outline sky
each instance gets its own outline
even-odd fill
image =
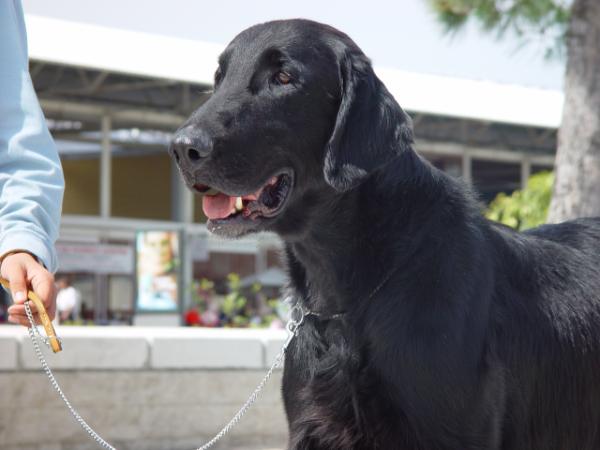
[[[26,13],[124,29],[217,43],[226,44],[239,32],[251,25],[268,20],[301,17],[330,24],[350,35],[377,66],[394,68],[416,72],[552,89],[563,89],[564,60],[545,60],[543,46],[539,43],[525,45],[515,36],[506,36],[499,41],[494,34],[482,33],[473,23],[457,34],[447,35],[428,6],[426,0],[298,0],[287,2],[283,0],[224,0],[218,1],[190,0],[114,0],[92,1],[70,0],[22,0]]]

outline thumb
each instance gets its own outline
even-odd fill
[[[19,259],[11,255],[6,258],[2,263],[2,276],[9,281],[11,294],[15,303],[22,304],[27,300],[27,274],[26,269]]]

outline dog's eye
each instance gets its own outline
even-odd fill
[[[275,80],[278,84],[285,85],[289,84],[292,80],[292,77],[287,73],[283,71],[278,71],[275,75]]]

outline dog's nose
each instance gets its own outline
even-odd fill
[[[195,129],[185,128],[177,132],[174,137],[170,147],[170,152],[172,156],[179,165],[193,165],[198,163],[212,152],[213,146],[212,140],[207,133],[200,129]]]

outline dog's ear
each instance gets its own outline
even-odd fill
[[[398,104],[375,74],[368,59],[362,52],[347,49],[338,60],[341,92],[341,99],[333,131],[325,150],[324,171],[325,180],[339,192],[347,191],[357,186],[376,169],[388,163],[411,146],[413,141],[411,120]]]

